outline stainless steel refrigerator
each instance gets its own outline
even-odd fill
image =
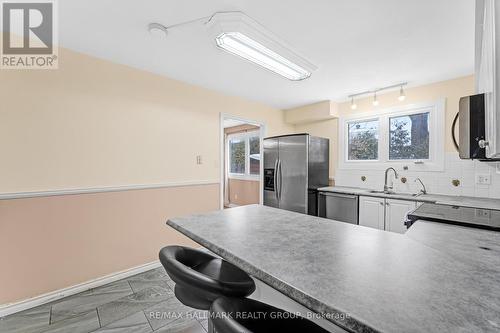
[[[311,215],[317,215],[317,188],[328,186],[329,174],[329,139],[311,136],[307,134],[296,134],[264,138],[264,196],[264,205]]]

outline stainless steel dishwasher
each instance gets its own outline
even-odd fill
[[[338,221],[354,224],[358,224],[358,202],[359,200],[357,195],[351,195],[338,193],[326,192],[320,192],[318,196],[318,216]]]

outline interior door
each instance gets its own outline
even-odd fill
[[[276,169],[279,156],[278,146],[279,138],[270,138],[268,139],[264,139],[263,144],[264,153],[263,156],[264,174],[264,178],[263,195],[264,205],[279,208],[278,197],[278,193],[276,189],[277,184],[276,179],[277,174]]]
[[[279,137],[279,166],[278,170],[279,208],[306,214],[307,212],[307,168],[308,162],[307,145],[308,135],[296,135],[292,136]]]
[[[384,230],[385,226],[385,199],[381,198],[362,196],[360,196],[359,201],[359,225]]]

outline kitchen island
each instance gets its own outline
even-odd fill
[[[167,224],[282,293],[316,313],[321,314],[335,324],[354,332],[500,332],[500,233],[486,232],[479,237],[470,239],[467,246],[474,250],[474,260],[453,254],[453,244],[440,248],[440,241],[446,242],[455,229],[459,233],[464,227],[448,226],[446,231],[436,235],[431,244],[424,244],[419,237],[419,232],[432,233],[432,223],[426,224],[426,228],[418,228],[419,220],[407,234],[398,234],[257,205],[252,205],[210,213],[170,219]],[[477,249],[484,247],[485,254]]]

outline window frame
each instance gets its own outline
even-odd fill
[[[226,150],[227,154],[226,163],[226,168],[229,180],[230,179],[251,180],[256,181],[260,180],[261,169],[258,174],[251,174],[250,171],[250,141],[249,143],[251,137],[257,137],[259,140],[259,153],[262,157],[262,154],[260,144],[260,130],[258,129],[244,132],[229,134],[227,135],[226,144]],[[230,143],[231,139],[243,139],[245,143],[245,173],[231,173],[231,166]]]
[[[372,170],[384,170],[389,167],[393,167],[401,169],[405,167],[413,171],[444,171],[445,133],[445,99],[441,99],[436,101],[395,107],[379,110],[373,110],[369,112],[350,115],[339,119],[339,154],[338,152],[339,169]],[[390,160],[389,155],[390,133],[390,118],[423,113],[429,113],[429,159],[421,160]],[[378,160],[348,160],[348,153],[349,133],[348,125],[354,122],[365,121],[372,121],[378,119],[379,125]]]

